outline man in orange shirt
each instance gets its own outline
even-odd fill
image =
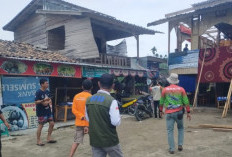
[[[73,156],[77,148],[80,143],[83,143],[84,134],[88,133],[88,128],[89,124],[87,120],[86,122],[85,115],[86,101],[88,97],[92,96],[91,93],[92,86],[92,82],[91,81],[86,79],[86,80],[83,81],[82,86],[82,87],[84,91],[76,95],[75,96],[73,100],[72,111],[76,118],[75,121],[76,130],[74,138],[74,142],[72,145],[70,153],[70,157],[74,157]]]

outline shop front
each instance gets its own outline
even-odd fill
[[[81,88],[82,77],[81,68],[80,66],[76,65],[58,63],[33,61],[29,61],[16,59],[12,59],[0,58],[1,91],[0,98],[0,102],[3,113],[6,118],[11,125],[12,131],[14,131],[31,128],[37,127],[36,106],[34,102],[35,93],[40,87],[39,81],[42,77],[49,81],[49,89],[51,92],[51,97],[53,101],[53,110],[55,107],[60,102],[67,99],[64,94],[58,93],[61,94],[57,96],[55,92],[58,87],[63,87],[62,92],[64,93],[66,88],[70,87]],[[80,91],[76,90],[71,92],[74,94],[68,93],[67,94],[70,98]],[[62,99],[63,100],[56,101],[58,97]]]

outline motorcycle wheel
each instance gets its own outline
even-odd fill
[[[143,117],[142,114],[143,116],[142,110],[141,112],[138,108],[135,113],[136,120],[138,121],[142,121]]]
[[[134,115],[135,115],[136,110],[134,105],[132,105],[128,107],[128,114],[133,116]]]

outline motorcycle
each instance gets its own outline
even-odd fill
[[[118,102],[119,110],[121,114],[125,114],[134,115],[135,113],[136,105],[136,101],[139,99],[132,99],[131,101],[127,102],[124,104],[123,104],[120,102]]]
[[[142,121],[142,120],[153,116],[152,101],[152,96],[148,95],[147,96],[143,96],[138,99],[136,103],[137,105],[136,104],[135,114],[134,114],[136,118],[138,121]]]

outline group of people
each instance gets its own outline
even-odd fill
[[[92,147],[92,151],[93,157],[106,157],[107,154],[112,157],[124,157],[119,144],[119,140],[116,129],[116,126],[119,126],[121,122],[121,117],[120,115],[117,101],[110,95],[110,91],[114,88],[114,79],[112,75],[108,74],[103,74],[100,78],[99,84],[100,90],[95,94],[91,96],[91,91],[93,87],[92,81],[87,79],[82,82],[83,91],[75,96],[73,100],[72,111],[76,118],[75,121],[75,132],[74,141],[71,148],[69,157],[72,157],[77,149],[79,144],[83,143],[84,135],[88,133],[90,138],[90,144]],[[48,81],[45,79],[41,79],[40,82],[41,87],[36,93],[35,99],[36,107],[36,112],[38,117],[37,142],[37,146],[44,146],[40,138],[42,129],[45,123],[49,122],[49,126],[47,140],[48,143],[56,143],[56,141],[51,138],[52,131],[54,126],[53,116],[51,111],[52,107],[50,95],[47,89],[48,87]]]
[[[73,100],[72,111],[76,118],[75,121],[75,132],[74,141],[71,148],[69,157],[73,157],[74,154],[79,144],[83,143],[84,134],[89,134],[90,140],[90,144],[92,147],[92,157],[106,157],[107,153],[111,157],[123,157],[116,128],[121,122],[121,118],[117,102],[110,94],[110,92],[114,86],[114,79],[112,75],[108,74],[103,74],[100,78],[99,84],[100,90],[95,94],[91,96],[91,91],[93,87],[91,80],[85,79],[82,84],[83,92],[76,94]],[[157,111],[159,107],[159,111],[158,115],[160,118],[164,115],[163,108],[165,108],[167,133],[168,135],[169,153],[173,155],[175,151],[174,136],[173,132],[175,122],[177,123],[178,133],[178,150],[183,151],[184,130],[183,121],[183,116],[186,108],[187,114],[187,118],[191,120],[189,101],[185,91],[182,87],[178,86],[179,81],[177,74],[171,73],[167,80],[170,84],[168,87],[163,87],[157,83],[153,86],[150,87],[154,99],[155,117],[157,117]],[[45,79],[41,79],[40,82],[41,88],[36,93],[35,97],[36,109],[36,113],[38,117],[37,142],[38,147],[46,145],[40,139],[42,129],[45,123],[49,123],[47,139],[47,143],[56,143],[57,141],[52,139],[51,136],[54,125],[52,110],[52,103],[50,94],[48,90],[48,81]],[[8,128],[10,127],[0,111],[0,118]]]

